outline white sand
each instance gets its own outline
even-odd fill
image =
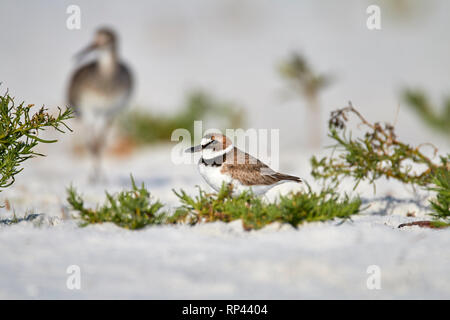
[[[80,228],[74,220],[63,218],[68,215],[64,189],[72,181],[90,203],[102,201],[104,188],[112,191],[129,186],[128,174],[132,172],[138,182],[144,181],[154,195],[172,206],[178,204],[170,188],[183,188],[191,193],[195,192],[195,184],[205,185],[193,166],[176,166],[167,161],[170,149],[164,148],[139,152],[129,159],[108,162],[108,183],[93,186],[86,183],[87,161],[77,159],[68,153],[54,151],[60,148],[52,145],[49,157],[30,161],[14,186],[0,195],[9,200],[19,217],[26,211],[43,215],[33,220],[13,225],[0,225],[0,298],[238,298],[290,298],[450,298],[450,277],[448,271],[450,264],[450,243],[449,230],[421,229],[417,227],[398,229],[400,223],[423,219],[429,210],[426,206],[426,194],[415,195],[392,182],[378,184],[377,195],[362,187],[365,203],[371,202],[371,207],[362,214],[340,225],[335,221],[302,225],[296,230],[287,225],[271,225],[260,231],[244,232],[240,220],[229,224],[216,223],[191,227],[150,227],[140,231],[128,231],[109,224],[98,225]],[[66,270],[69,265],[78,265],[81,269],[81,290],[69,290],[66,285],[67,277]],[[378,265],[381,271],[381,290],[369,290],[366,285],[369,265]],[[308,171],[307,159],[294,154],[287,158],[292,165],[294,159],[299,159],[288,172],[305,176]],[[3,208],[0,217],[4,219],[12,214]],[[416,217],[406,217],[407,212],[414,212]],[[281,169],[290,167],[281,161]]]

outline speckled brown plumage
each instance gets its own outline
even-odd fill
[[[242,151],[234,147],[227,155],[224,163],[222,167],[221,172],[225,174],[229,174],[232,178],[240,181],[244,185],[271,185],[286,180],[301,182],[302,180],[297,177],[279,173],[273,170],[261,161]]]

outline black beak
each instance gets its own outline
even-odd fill
[[[92,43],[82,50],[75,55],[75,59],[78,61],[80,61],[89,53],[98,48],[97,44],[96,43]]]
[[[202,150],[202,145],[199,145],[192,147],[185,150],[186,153],[193,153],[198,152]]]

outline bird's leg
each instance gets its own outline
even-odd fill
[[[111,119],[108,119],[102,130],[96,135],[94,135],[92,142],[90,145],[90,150],[93,157],[93,169],[90,180],[93,182],[99,182],[102,178],[106,179],[106,175],[103,174],[102,165],[102,153],[105,147],[108,133],[112,123]]]
[[[90,152],[93,158],[93,165],[91,173],[89,179],[92,183],[98,183],[102,175],[101,155],[102,149],[102,144],[101,142],[103,139],[101,134],[96,135],[98,136],[94,136],[90,144],[89,145]]]

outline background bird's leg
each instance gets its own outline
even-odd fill
[[[93,137],[89,144],[89,150],[93,160],[93,165],[90,176],[89,177],[90,182],[96,183],[99,182],[99,181],[103,174],[102,173],[102,165],[101,161],[102,153],[102,144],[103,138],[101,133]]]
[[[103,151],[104,152],[107,140],[108,133],[112,123],[111,119],[107,119],[102,128],[98,132],[94,132],[92,138],[91,142],[89,144],[89,150],[93,158],[93,166],[91,174],[89,178],[91,182],[96,183],[100,182],[102,180],[106,179],[106,175],[103,171],[102,166]]]

